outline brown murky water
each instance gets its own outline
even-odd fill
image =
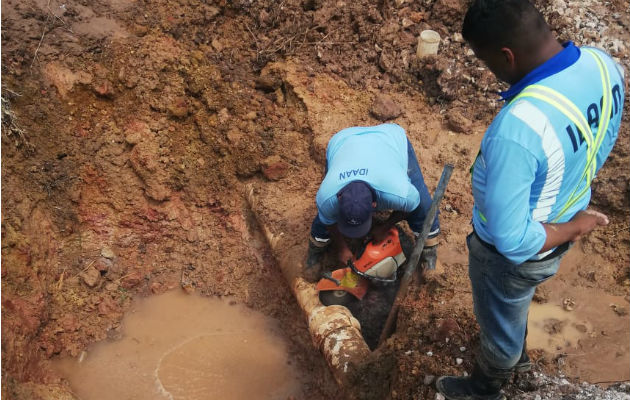
[[[239,305],[231,305],[226,301],[187,295],[177,290],[158,296],[154,296],[137,302],[132,312],[124,317],[121,340],[98,342],[77,359],[63,359],[55,362],[55,367],[67,378],[78,397],[85,400],[221,399],[283,399],[301,393],[299,380],[292,370],[285,343],[275,332],[275,322],[258,313]]]
[[[540,286],[546,290],[548,299],[545,304],[532,303],[529,315],[528,347],[532,349],[541,348],[549,352],[552,358],[562,356],[565,361],[565,374],[590,382],[605,382],[626,381],[630,379],[630,345],[628,329],[630,322],[629,306],[625,296],[611,294],[597,287],[595,282],[579,281],[580,272],[606,268],[607,261],[597,254],[586,253],[575,245],[562,261],[560,269],[556,276]],[[562,306],[569,299],[570,307]]]
[[[528,346],[531,348],[540,348],[552,353],[571,348],[576,348],[580,339],[587,336],[592,331],[592,327],[588,321],[584,320],[580,320],[577,314],[564,310],[561,306],[553,304],[540,304],[532,303],[530,307],[528,325]]]

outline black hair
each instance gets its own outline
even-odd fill
[[[550,29],[540,12],[527,0],[474,0],[465,16],[462,29],[462,35],[467,42],[479,48],[499,48],[504,47],[526,49],[534,48],[550,33]]]

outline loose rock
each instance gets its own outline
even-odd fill
[[[288,164],[277,155],[274,155],[269,157],[262,161],[261,166],[261,170],[264,176],[268,179],[273,181],[277,181],[287,176],[288,170]]]
[[[99,273],[106,273],[111,267],[113,263],[110,259],[102,257],[102,258],[97,259],[93,265],[95,269],[99,271]]]
[[[569,311],[573,311],[573,310],[575,307],[575,302],[573,299],[569,298],[565,298],[563,301],[563,306],[564,310]]]
[[[374,117],[382,121],[390,120],[395,118],[402,114],[403,111],[401,107],[395,103],[393,99],[387,95],[381,94],[376,96],[376,97],[370,111]]]
[[[447,114],[447,125],[449,129],[457,133],[472,134],[472,123],[460,110],[456,109],[451,109]]]
[[[159,293],[162,286],[159,282],[153,282],[152,284],[151,282],[150,288],[152,293],[155,294]]]
[[[459,326],[455,320],[451,318],[448,318],[443,320],[434,335],[433,340],[437,342],[444,342],[447,338],[455,336],[455,333],[460,331]]]
[[[112,249],[108,247],[105,247],[101,249],[101,256],[102,256],[108,259],[112,259],[116,256],[115,255]]]
[[[610,304],[611,309],[618,315],[620,316],[624,316],[628,314],[628,310],[626,308],[613,303],[614,304]]]
[[[268,92],[272,92],[280,88],[282,82],[281,78],[275,71],[268,69],[264,69],[261,74],[256,80],[255,85],[256,88]]]
[[[96,286],[99,281],[100,277],[100,273],[97,269],[92,266],[90,266],[87,270],[81,273],[81,276],[84,282],[88,287],[92,288]]]
[[[136,286],[141,282],[142,278],[141,274],[139,272],[135,272],[128,275],[122,279],[121,286],[126,289],[129,289]]]
[[[170,114],[171,115],[177,118],[182,118],[188,115],[188,106],[186,98],[182,96],[178,96],[174,100],[167,108]]]
[[[109,98],[113,97],[114,93],[114,87],[112,83],[106,79],[102,79],[104,80],[99,80],[95,81],[92,85],[92,89],[94,93],[101,97]]]
[[[409,18],[403,18],[401,22],[403,28],[405,29],[410,27],[414,25],[414,22]]]

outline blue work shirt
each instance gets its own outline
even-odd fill
[[[581,178],[587,162],[587,145],[577,128],[566,115],[550,104],[537,98],[523,97],[507,103],[496,116],[483,137],[480,152],[474,164],[472,178],[474,202],[473,217],[474,229],[482,240],[495,246],[500,253],[516,264],[545,256],[539,253],[547,237],[542,223],[554,221],[578,185],[585,186],[585,180]],[[531,72],[502,95],[507,100],[512,99],[527,86],[536,83],[553,89],[563,94],[583,113],[595,137],[598,128],[603,90],[599,69],[593,56],[568,42],[561,52]],[[610,74],[612,94],[611,120],[596,158],[596,170],[600,169],[616,141],[621,121],[624,97],[623,70],[604,52],[594,49],[601,56]],[[586,195],[566,211],[556,222],[565,222],[589,205],[591,193],[589,187]]]
[[[418,191],[412,184],[407,174],[408,162],[408,149],[407,139],[404,129],[396,124],[383,124],[378,126],[364,127],[353,127],[341,130],[332,137],[327,146],[327,173],[316,195],[316,200],[320,221],[326,225],[334,225],[338,219],[338,204],[337,193],[350,182],[357,180],[366,182],[374,190],[376,198],[376,210],[391,210],[411,212],[421,203]]]

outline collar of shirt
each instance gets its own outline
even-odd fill
[[[517,95],[526,87],[556,73],[561,71],[575,63],[580,56],[580,49],[575,46],[573,42],[569,41],[563,44],[564,49],[541,65],[531,71],[519,81],[510,87],[507,91],[499,92],[500,95],[503,100],[508,101]]]

